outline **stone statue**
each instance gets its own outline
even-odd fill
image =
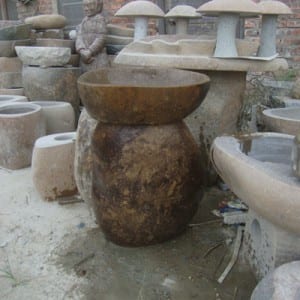
[[[76,50],[80,55],[80,64],[83,72],[84,72],[101,67],[108,66],[108,57],[106,53],[105,42],[105,38],[107,33],[105,17],[101,14],[103,6],[103,0],[83,0],[83,7],[85,15],[81,23],[77,28],[76,45]]]

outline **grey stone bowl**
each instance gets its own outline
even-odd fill
[[[45,67],[58,66],[63,66],[67,64],[71,57],[71,49],[64,47],[33,47],[19,46],[15,48],[18,56],[22,61],[24,65],[37,66]]]

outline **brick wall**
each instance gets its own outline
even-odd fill
[[[300,0],[280,0],[291,8],[293,12],[293,15],[280,17],[278,22],[277,39],[277,48],[280,54],[288,60],[290,66],[296,68],[300,68]],[[108,19],[112,22],[122,24],[128,27],[133,27],[132,19],[118,18],[113,17],[116,11],[125,4],[132,0],[104,0],[104,10]],[[213,18],[204,17],[201,21],[191,21],[189,29],[190,33],[199,34],[213,34],[216,30],[216,26],[215,19]],[[245,38],[256,40],[259,39],[260,29],[260,18],[254,19],[246,19],[245,24]],[[167,10],[172,7],[181,3],[183,3],[197,7],[208,0],[166,0]],[[38,14],[44,14],[53,12],[52,0],[36,0],[38,3]],[[152,28],[152,34],[157,30],[157,24],[155,20],[150,21],[150,28]],[[255,0],[256,2],[260,2],[260,0]],[[157,0],[153,0],[156,4]]]
[[[287,59],[287,60],[291,68],[300,68],[300,0],[280,0],[284,3],[289,6],[292,10],[294,14],[287,16],[280,16],[278,20],[277,35],[277,49],[280,55]],[[259,39],[260,29],[260,18],[250,19],[246,20],[245,25],[245,34],[246,38]]]

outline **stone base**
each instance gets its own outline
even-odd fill
[[[0,71],[3,72],[22,72],[22,61],[17,57],[0,57]]]
[[[20,72],[0,72],[0,88],[7,88],[18,87],[22,87],[22,73]]]
[[[286,231],[274,225],[251,210],[249,210],[244,236],[244,253],[245,258],[250,264],[257,277],[259,279],[265,276],[268,272],[272,271],[277,267],[285,263],[300,259],[300,236]]]

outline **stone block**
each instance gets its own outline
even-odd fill
[[[272,271],[277,267],[285,263],[300,259],[300,236],[282,229],[261,217],[252,210],[249,210],[248,217],[246,221],[244,237],[244,246],[243,253],[246,259],[250,264],[258,279],[260,279],[268,274],[268,272]]]

